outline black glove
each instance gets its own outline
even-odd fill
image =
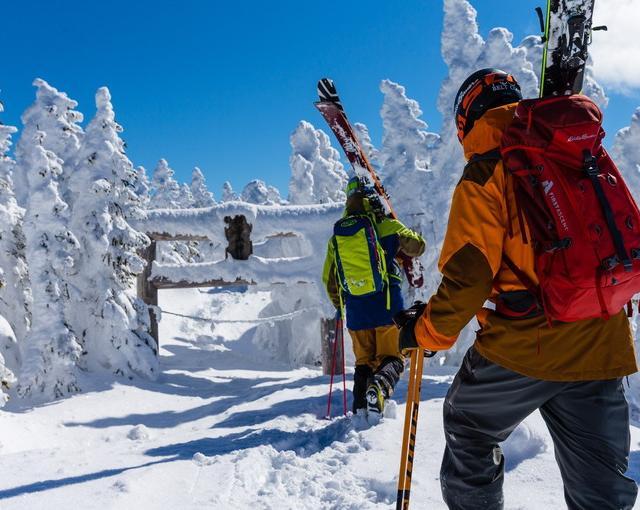
[[[411,307],[398,313],[393,317],[393,321],[400,331],[399,338],[399,349],[401,352],[405,350],[418,348],[419,346],[415,337],[415,333],[414,329],[417,321],[423,313],[427,305],[421,301],[416,301]],[[434,351],[425,350],[425,357],[431,357],[437,353]]]

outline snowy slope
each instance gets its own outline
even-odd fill
[[[399,404],[395,418],[388,418],[372,429],[343,418],[328,421],[317,418],[325,413],[328,378],[315,367],[291,369],[268,360],[253,343],[252,324],[241,322],[217,323],[212,331],[210,323],[164,314],[161,326],[161,374],[156,382],[108,383],[81,381],[91,391],[33,409],[13,400],[0,414],[0,465],[5,466],[0,482],[0,509],[190,509],[394,509],[406,385],[403,379],[395,396]],[[549,436],[539,415],[530,417],[507,444],[506,509],[546,509],[563,507],[562,490]],[[439,490],[438,471],[444,442],[441,419],[442,401],[452,377],[451,368],[429,368],[424,380],[411,508],[444,509]],[[161,292],[160,305],[164,310],[191,316],[244,321],[255,318],[270,301],[269,292],[212,291],[185,290]],[[632,427],[631,475],[640,480],[640,429]],[[340,411],[340,392],[334,400],[335,411]]]

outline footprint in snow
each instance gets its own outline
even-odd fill
[[[137,425],[131,428],[127,434],[127,438],[133,441],[145,441],[150,439],[150,434],[148,429],[143,425]]]

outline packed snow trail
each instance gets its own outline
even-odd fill
[[[328,379],[317,367],[291,369],[270,359],[259,343],[254,343],[253,326],[245,323],[217,323],[212,330],[205,322],[165,315],[161,324],[161,375],[157,382],[80,382],[91,391],[38,408],[13,400],[0,414],[0,463],[4,468],[0,483],[0,510],[53,510],[84,509],[336,509],[394,509],[406,386],[404,378],[398,386],[396,415],[371,428],[341,417],[330,421],[319,418],[326,410]],[[505,495],[507,509],[547,509],[564,507],[560,476],[554,461],[551,440],[538,413],[525,422],[505,445],[507,464]],[[412,509],[446,509],[440,495],[438,472],[444,444],[441,415],[443,398],[454,375],[451,368],[427,368],[424,376],[412,494]],[[256,317],[270,301],[268,292],[193,290],[161,291],[160,306],[166,310],[187,315],[244,320]],[[632,428],[631,475],[640,480],[640,429]],[[339,406],[340,391],[336,391],[334,404]]]

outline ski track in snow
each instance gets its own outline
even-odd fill
[[[324,421],[328,380],[316,367],[292,369],[267,360],[251,343],[251,324],[217,324],[212,331],[207,323],[166,315],[161,322],[162,374],[157,382],[118,383],[82,381],[89,392],[36,408],[12,401],[0,414],[0,462],[5,468],[0,479],[0,509],[193,509],[395,509],[396,485],[407,382],[402,380],[395,395],[398,406],[396,418],[386,418],[376,426],[341,417]],[[506,458],[505,497],[507,510],[564,508],[560,476],[554,461],[551,441],[540,415],[534,414],[521,425],[503,446]],[[444,444],[441,415],[442,401],[454,373],[449,369],[428,369],[424,378],[412,491],[412,508],[446,509],[440,495],[438,472]],[[192,290],[162,291],[160,305],[169,311],[191,315],[241,319],[254,318],[269,302],[268,292],[200,291]],[[632,428],[631,476],[640,479],[640,430]],[[342,394],[337,390],[333,403],[333,415],[341,413]]]

